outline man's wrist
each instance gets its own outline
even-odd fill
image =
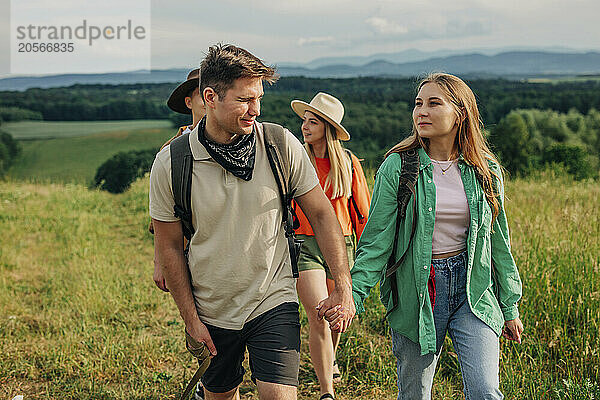
[[[186,327],[192,327],[197,326],[202,323],[199,318],[197,314],[194,309],[194,312],[187,315],[182,315],[182,318]]]
[[[344,278],[335,280],[335,289],[341,293],[352,293],[352,281],[350,277],[346,278]]]

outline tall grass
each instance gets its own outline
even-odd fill
[[[171,298],[154,287],[152,280],[152,238],[147,232],[147,179],[141,179],[125,194],[115,195],[89,190],[79,185],[40,185],[8,181],[0,183],[0,338],[3,353],[0,359],[0,399],[24,394],[26,399],[175,399],[195,369],[191,358],[184,349],[182,324]],[[526,328],[522,346],[501,340],[501,387],[507,399],[578,399],[600,394],[600,289],[599,285],[600,227],[598,204],[600,187],[596,181],[574,182],[563,176],[544,175],[507,182],[507,206],[515,254],[524,284],[524,296],[519,308]],[[395,367],[381,305],[374,292],[367,302],[367,309],[343,336],[338,358],[344,379],[337,392],[340,399],[389,399],[395,396]],[[462,385],[457,360],[448,340],[434,382],[434,399],[453,399],[462,397]],[[317,398],[318,388],[308,355],[306,318],[303,314],[300,399]],[[243,398],[258,398],[247,376],[242,386]]]

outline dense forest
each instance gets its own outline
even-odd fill
[[[48,121],[68,121],[146,119],[167,119],[171,113],[166,106],[166,99],[176,84],[159,84],[113,85],[74,85],[69,87],[42,89],[31,88],[25,91],[0,91],[0,118],[8,122],[14,114],[23,113],[25,109],[34,113],[28,119],[42,119]],[[600,109],[600,81],[543,83],[534,83],[493,79],[466,80],[478,97],[484,122],[488,124],[495,124],[513,109],[524,108],[549,109],[565,113],[572,108],[586,115],[591,108]],[[364,109],[352,110],[352,104],[391,107],[391,112],[397,103],[413,104],[417,79],[370,78],[326,79],[287,77],[279,80],[275,85],[266,87],[264,115],[275,114],[270,105],[287,104],[293,98],[309,99],[320,90],[337,96],[347,105],[349,118],[357,118]]]
[[[539,83],[512,81],[501,79],[474,79],[466,81],[474,89],[490,142],[509,172],[516,174],[526,174],[543,165],[557,162],[570,163],[573,174],[579,177],[597,176],[600,138],[600,81]],[[299,135],[300,120],[292,111],[289,105],[292,99],[310,100],[318,91],[328,92],[341,99],[345,106],[346,112],[343,123],[353,138],[346,145],[372,166],[376,166],[388,148],[409,134],[411,127],[411,111],[418,79],[367,78],[327,79],[285,77],[272,86],[265,86],[261,120],[277,122]],[[76,85],[61,88],[31,89],[21,92],[0,92],[0,120],[42,119],[47,121],[90,120],[170,119],[176,127],[190,122],[189,116],[173,113],[166,106],[166,100],[176,84],[138,84],[134,85]],[[583,172],[573,170],[575,164],[583,165]]]

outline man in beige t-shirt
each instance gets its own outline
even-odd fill
[[[183,253],[181,221],[173,214],[174,202],[171,181],[170,148],[160,151],[152,168],[150,182],[150,212],[154,226],[156,251],[168,288],[178,307],[189,335],[208,346],[213,358],[202,379],[207,399],[239,399],[238,387],[245,373],[242,364],[246,347],[249,352],[252,375],[256,381],[261,399],[296,399],[299,359],[299,326],[298,303],[283,223],[283,211],[276,182],[266,157],[262,125],[256,119],[260,114],[260,102],[263,95],[263,79],[270,83],[276,80],[275,71],[246,50],[230,45],[218,45],[210,48],[202,63],[200,89],[207,113],[188,136],[193,158],[192,193],[192,220],[195,232],[191,239],[188,258],[189,270]],[[320,187],[315,171],[299,141],[286,129],[287,149],[290,165],[289,191],[308,218],[336,283],[336,288],[324,302],[325,309],[337,306],[342,309],[338,330],[344,331],[355,313],[351,292],[351,282],[343,236],[332,207]]]

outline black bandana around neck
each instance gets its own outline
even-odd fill
[[[256,135],[254,129],[252,133],[247,135],[240,135],[242,138],[231,144],[219,144],[205,137],[206,116],[199,122],[198,133],[199,140],[213,159],[225,169],[237,177],[249,182],[252,178],[256,150]]]

